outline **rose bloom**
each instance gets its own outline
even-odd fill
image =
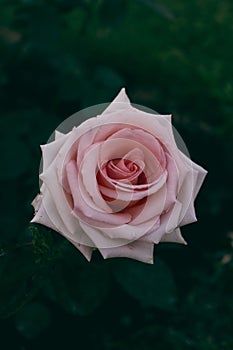
[[[35,210],[35,215],[32,221],[39,223],[51,228],[64,236],[90,261],[93,250],[98,249],[104,258],[117,257],[126,257],[153,264],[153,255],[154,245],[164,241],[181,243],[186,244],[180,232],[180,226],[196,221],[194,206],[194,200],[200,188],[206,174],[205,170],[193,162],[178,149],[174,138],[170,115],[162,115],[147,113],[132,106],[123,88],[119,94],[102,114],[87,120],[66,134],[56,132],[54,141],[42,146],[43,162],[43,171],[40,177],[43,182],[39,194],[32,203]]]

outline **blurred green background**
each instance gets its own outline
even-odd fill
[[[229,0],[53,0],[0,0],[0,124],[1,168],[0,299],[0,345],[2,350],[54,349],[149,350],[153,349],[188,350],[229,350],[233,348],[232,324],[233,320],[233,284],[232,271],[233,223],[232,219],[233,133],[233,2]],[[57,234],[41,228],[28,229],[28,224],[34,213],[30,204],[38,189],[38,169],[41,155],[39,145],[45,143],[55,128],[72,113],[92,105],[111,101],[124,85],[132,102],[149,107],[163,114],[172,113],[174,125],[187,145],[193,160],[207,169],[209,173],[196,202],[198,222],[181,229],[188,243],[187,247],[170,244],[162,244],[155,248],[155,266],[149,266],[123,259],[114,259],[105,261],[95,254],[92,264],[87,263],[79,253]]]

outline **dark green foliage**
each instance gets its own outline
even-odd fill
[[[37,302],[33,302],[28,304],[17,313],[15,317],[15,325],[18,332],[27,339],[31,339],[37,336],[49,327],[51,321],[51,317],[49,309],[41,303]]]
[[[48,286],[47,295],[51,300],[60,304],[64,310],[74,315],[78,314],[82,316],[88,315],[98,308],[104,301],[109,291],[110,285],[109,274],[105,266],[101,266],[94,264],[90,264],[82,259],[80,260],[77,256],[77,251],[70,247],[65,254],[66,258],[64,258],[56,264],[50,276],[50,280]]]
[[[26,303],[34,297],[37,290],[35,283],[38,277],[38,270],[33,259],[33,254],[29,251],[22,251],[16,254],[10,253],[6,253],[6,256],[1,256],[0,265],[1,290],[0,303],[0,313],[1,317],[6,317],[14,313]]]
[[[125,19],[127,8],[127,1],[125,0],[103,0],[100,5],[99,14],[99,18],[102,24],[107,27],[111,27],[110,28],[119,24]]]
[[[174,308],[176,297],[175,286],[172,275],[168,267],[163,262],[158,259],[157,258],[154,265],[148,265],[134,261],[127,260],[123,259],[121,262],[115,263],[114,275],[121,286],[125,289],[128,294],[138,300],[142,306],[147,307],[153,306],[158,308],[170,310]]]
[[[192,0],[186,1],[118,0],[0,0],[0,112],[1,186],[0,279],[1,349],[12,350],[63,349],[70,348],[112,350],[120,349],[193,350],[229,350],[233,348],[232,328],[233,314],[232,244],[233,110],[232,32],[233,6],[232,0]],[[196,203],[198,222],[181,229],[188,243],[188,247],[166,244],[155,247],[155,265],[150,266],[126,259],[103,260],[95,251],[92,263],[88,263],[74,247],[58,234],[38,225],[28,226],[33,213],[30,203],[39,190],[38,172],[41,155],[39,145],[46,142],[55,128],[67,117],[83,108],[96,104],[110,102],[123,85],[134,103],[141,104],[163,113],[173,113],[173,123],[184,140],[193,159],[210,171]]]

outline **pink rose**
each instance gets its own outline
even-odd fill
[[[63,235],[79,249],[87,259],[91,259],[92,251],[97,248],[104,258],[117,257],[127,257],[149,263],[153,263],[153,253],[154,245],[162,241],[185,243],[178,227],[196,221],[194,206],[194,200],[200,188],[206,174],[205,170],[193,162],[179,150],[175,142],[171,122],[171,116],[147,113],[132,106],[123,88],[120,93],[102,114],[87,120],[66,134],[56,132],[54,141],[42,146],[43,160],[43,171],[40,177],[43,182],[39,194],[32,203],[35,209],[35,215],[32,221],[50,227]]]

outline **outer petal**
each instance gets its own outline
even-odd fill
[[[175,230],[176,230],[179,224],[180,218],[180,213],[182,208],[182,204],[178,201],[177,201],[171,210],[160,217],[160,226],[152,228],[149,233],[145,235],[142,239],[143,240],[151,242],[151,241],[157,244],[161,241],[162,237],[166,234],[169,234]]]
[[[179,228],[177,228],[177,229],[170,233],[165,234],[161,239],[161,242],[167,242],[178,243],[187,245],[187,243],[182,236]]]
[[[44,171],[49,167],[50,167],[56,158],[61,148],[69,136],[69,134],[63,135],[60,134],[58,138],[54,141],[44,145],[41,145],[42,154],[43,158],[43,171]]]
[[[119,257],[127,257],[131,259],[133,259],[146,263],[153,264],[153,258],[154,244],[152,243],[143,242],[139,241],[135,241],[131,243],[120,247],[114,248],[103,248],[99,249],[102,255],[106,260],[106,258]]]
[[[59,140],[58,139],[63,137],[65,134],[60,132],[61,131],[55,130],[55,140]]]
[[[182,153],[181,152],[182,159],[190,168],[189,174],[185,178],[181,187],[181,189],[178,195],[178,199],[183,203],[183,209],[182,209],[180,226],[182,226],[196,221],[197,220],[194,207],[194,201],[197,195],[207,173],[202,167],[193,162]]]
[[[159,225],[160,221],[159,215],[157,218],[153,218],[139,225],[133,225],[127,224],[119,226],[113,227],[100,227],[92,226],[86,223],[87,222],[80,221],[80,225],[82,228],[91,239],[94,243],[94,244],[98,249],[103,248],[114,248],[129,244],[130,243],[135,241],[140,240],[147,242],[155,242],[151,237],[145,238],[147,233],[151,232],[152,228],[156,229]],[[165,233],[163,229],[161,233],[161,236]],[[155,240],[157,244],[161,237],[159,239]]]
[[[46,190],[43,194],[42,203],[45,210],[48,216],[55,226],[57,231],[74,241],[92,247],[93,243],[87,235],[83,231],[80,227],[79,222],[72,214],[71,210],[65,196],[64,192],[57,179],[57,174],[53,170],[53,168],[49,168],[45,174],[44,172],[42,179],[46,185]]]
[[[130,231],[129,226],[125,225],[118,227],[113,228],[113,230],[119,230],[121,234],[117,235],[115,235],[115,240],[114,237],[110,235],[112,229],[95,227],[88,224],[82,221],[80,221],[80,225],[85,233],[88,235],[93,242],[93,246],[99,248],[97,249],[106,248],[113,248],[122,246],[126,245],[130,242],[135,240],[136,236],[134,231]],[[126,232],[127,230],[127,238],[123,237],[123,233],[121,232]],[[130,233],[131,235],[131,240],[130,237]],[[109,231],[110,229],[110,233],[109,235]]]
[[[192,167],[193,171],[197,173],[196,180],[194,185],[193,194],[193,200],[195,199],[205,178],[207,174],[207,171],[202,167],[195,163],[191,160],[184,154],[181,152],[180,152],[183,159],[185,163]]]
[[[57,227],[53,224],[44,208],[42,204],[42,195],[40,194],[36,196],[32,203],[33,206],[35,210],[35,214],[32,220],[30,221],[33,223],[38,223],[57,231]]]
[[[102,116],[111,113],[119,111],[119,109],[125,109],[130,108],[130,101],[127,95],[126,96],[125,88],[122,88],[118,94],[115,98],[110,104],[104,111],[101,115]]]
[[[32,204],[35,209],[35,215],[33,219],[30,221],[33,223],[38,223],[50,228],[58,232],[64,236],[66,238],[83,254],[88,261],[92,260],[91,259],[93,249],[90,247],[81,244],[76,242],[70,238],[70,235],[66,236],[64,232],[59,232],[58,229],[53,223],[50,219],[43,205],[42,200],[43,195],[37,195],[33,201]]]

